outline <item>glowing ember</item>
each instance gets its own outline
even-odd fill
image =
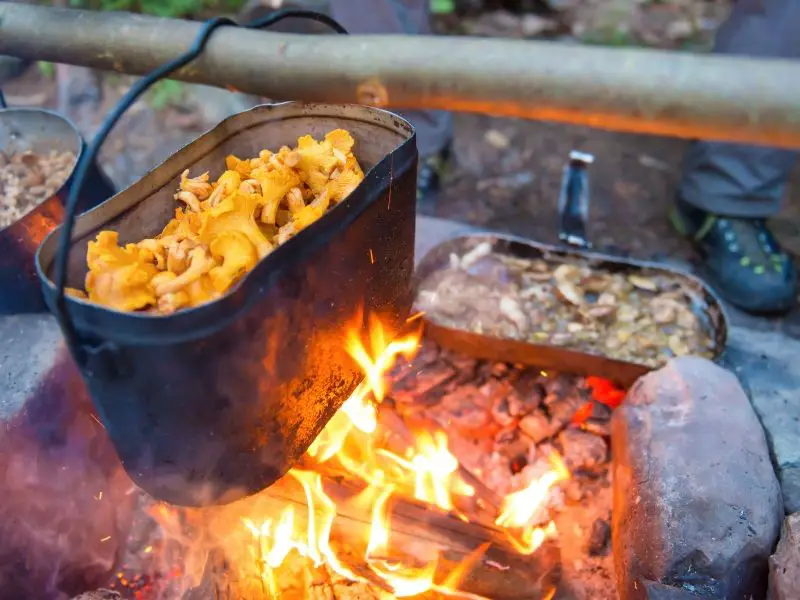
[[[545,540],[549,536],[555,533],[554,526],[552,522],[545,528],[532,528],[527,525],[534,516],[546,503],[549,492],[556,484],[569,478],[569,473],[561,458],[554,453],[549,456],[553,469],[539,479],[534,481],[526,489],[507,495],[503,503],[503,511],[496,521],[496,525],[507,528],[521,528],[521,541],[511,538],[516,548],[523,554],[529,554],[535,551]]]
[[[461,478],[461,466],[448,447],[448,437],[442,430],[420,430],[411,432],[412,439],[402,456],[384,447],[377,409],[387,392],[386,375],[400,355],[410,359],[418,348],[422,330],[394,338],[376,318],[371,320],[367,345],[355,331],[347,338],[347,349],[366,377],[308,450],[306,466],[293,470],[270,491],[290,485],[303,487],[304,505],[287,501],[281,509],[257,496],[241,504],[205,510],[202,519],[207,548],[218,548],[224,553],[228,569],[237,573],[239,581],[258,580],[253,597],[280,598],[282,582],[295,576],[307,590],[318,584],[320,567],[350,582],[367,584],[382,591],[380,598],[409,598],[430,592],[462,598],[479,598],[458,590],[460,583],[488,549],[488,542],[476,548],[455,568],[436,574],[441,561],[436,547],[426,549],[414,564],[398,559],[392,544],[391,504],[395,498],[414,499],[467,521],[470,517],[458,511],[459,499],[476,496],[476,489]],[[521,554],[531,554],[556,532],[552,521],[543,527],[535,525],[553,487],[570,476],[559,456],[551,455],[551,469],[521,490],[508,495],[496,515],[495,525],[505,531],[512,546]],[[323,476],[344,474],[350,482],[361,482],[361,492],[346,500],[347,510],[368,516],[368,536],[345,542],[332,532],[345,504],[326,492]],[[180,527],[174,512],[160,505],[154,514],[168,535],[175,538]],[[207,562],[208,550],[190,560],[195,568]],[[183,543],[195,549],[204,545],[193,540]],[[305,566],[297,573],[297,556]]]

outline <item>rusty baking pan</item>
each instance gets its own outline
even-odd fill
[[[417,291],[416,309],[424,312],[428,335],[445,347],[485,359],[521,363],[543,368],[603,377],[627,387],[638,378],[675,355],[694,352],[715,360],[721,358],[727,339],[727,317],[718,296],[703,281],[682,270],[654,262],[642,261],[592,251],[584,233],[589,201],[587,168],[593,157],[579,153],[573,153],[566,168],[559,202],[561,247],[543,244],[515,236],[491,233],[479,233],[452,238],[429,251],[418,264],[415,276]],[[603,296],[603,285],[608,285],[607,296]]]
[[[354,151],[366,174],[360,186],[330,212],[268,255],[232,289],[218,300],[168,315],[120,312],[69,296],[66,308],[79,340],[76,360],[102,420],[127,472],[138,485],[156,498],[180,505],[221,504],[263,490],[296,463],[362,378],[361,370],[346,350],[346,338],[355,326],[366,328],[359,315],[377,315],[395,332],[405,323],[411,308],[415,214],[416,141],[410,124],[391,113],[365,106],[288,103],[261,106],[231,117],[175,154],[138,182],[76,220],[69,260],[68,286],[84,287],[87,244],[101,228],[118,231],[121,243],[148,238],[161,231],[176,210],[173,195],[183,170],[209,171],[213,181],[224,170],[226,155],[253,156],[263,149],[292,145],[306,133],[318,139],[338,127],[348,130],[356,140]],[[50,277],[60,237],[60,227],[43,242],[37,255],[37,268],[48,305],[54,310],[57,291]]]
[[[63,218],[64,205],[73,180],[73,172],[78,159],[86,147],[83,139],[73,124],[65,118],[47,110],[31,108],[0,108],[0,150],[6,158],[25,153],[35,153],[24,158],[31,161],[54,152],[73,156],[72,165],[60,185],[48,196],[17,219],[0,230],[0,315],[47,312],[34,265],[34,256],[38,246]],[[86,210],[113,196],[115,189],[97,165],[93,163],[81,192],[79,210]],[[10,194],[9,190],[0,189],[0,195]],[[25,185],[33,186],[40,182],[26,182]]]

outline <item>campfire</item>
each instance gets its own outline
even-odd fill
[[[548,441],[557,433],[585,434],[579,428],[592,426],[592,415],[579,395],[566,402],[552,400],[541,384],[549,374],[519,370],[514,376],[501,365],[483,365],[461,356],[443,362],[440,349],[421,338],[421,320],[412,317],[405,333],[394,337],[378,319],[370,319],[369,340],[353,333],[346,342],[347,350],[363,371],[365,378],[311,447],[300,465],[260,494],[219,508],[185,509],[145,500],[146,511],[158,526],[139,539],[138,573],[127,563],[114,586],[127,597],[166,600],[177,598],[383,598],[430,597],[479,598],[552,598],[561,573],[557,531],[549,507],[564,499],[560,487],[571,479],[567,461],[580,468],[605,463],[607,450],[604,439],[585,433],[602,444],[601,456],[585,448],[564,458]],[[533,385],[533,396],[553,402],[549,416],[519,390]],[[474,385],[484,374],[489,376],[481,387]],[[450,394],[439,385],[449,380]],[[564,383],[554,377],[552,389]],[[414,400],[425,396],[427,407]],[[487,448],[487,439],[498,448]]]

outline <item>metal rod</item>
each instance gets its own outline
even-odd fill
[[[297,35],[222,29],[211,40],[204,56],[181,71],[176,79],[221,86],[276,99],[359,103],[395,108],[440,109],[565,122],[620,131],[765,144],[800,148],[800,62],[700,55],[651,50],[602,48],[529,41],[446,37]],[[85,66],[140,75],[177,56],[189,46],[201,24],[194,22],[120,13],[82,11],[0,2],[0,54]]]

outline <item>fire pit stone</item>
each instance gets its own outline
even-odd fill
[[[774,554],[770,559],[770,600],[794,600],[800,598],[800,513],[796,513],[787,517],[784,523],[780,541]]]
[[[0,421],[9,421],[24,409],[26,401],[41,383],[42,378],[53,368],[57,361],[62,338],[54,319],[48,315],[35,315],[0,316],[0,340],[2,340],[0,356],[0,372],[3,376],[0,380]]]
[[[102,428],[95,419],[81,379],[63,347],[55,320],[42,314],[0,318],[0,443],[0,600],[63,600],[86,589],[104,584],[115,568],[119,551],[127,534],[131,512],[130,481],[125,474]]]
[[[797,398],[797,392],[800,387],[800,376],[794,359],[800,352],[800,341],[778,332],[733,328],[731,332],[731,343],[727,353],[730,363],[736,365],[737,372],[744,381],[752,403],[768,434],[768,439],[782,488],[785,509],[788,514],[800,512],[800,443],[797,438],[800,427],[800,403]]]
[[[644,579],[698,593],[711,598],[763,600],[766,591],[767,561],[778,535],[783,512],[781,492],[771,464],[764,431],[735,375],[703,359],[686,357],[674,361],[638,381],[612,419],[614,497],[613,510],[613,545],[620,600],[643,598],[638,581]]]

